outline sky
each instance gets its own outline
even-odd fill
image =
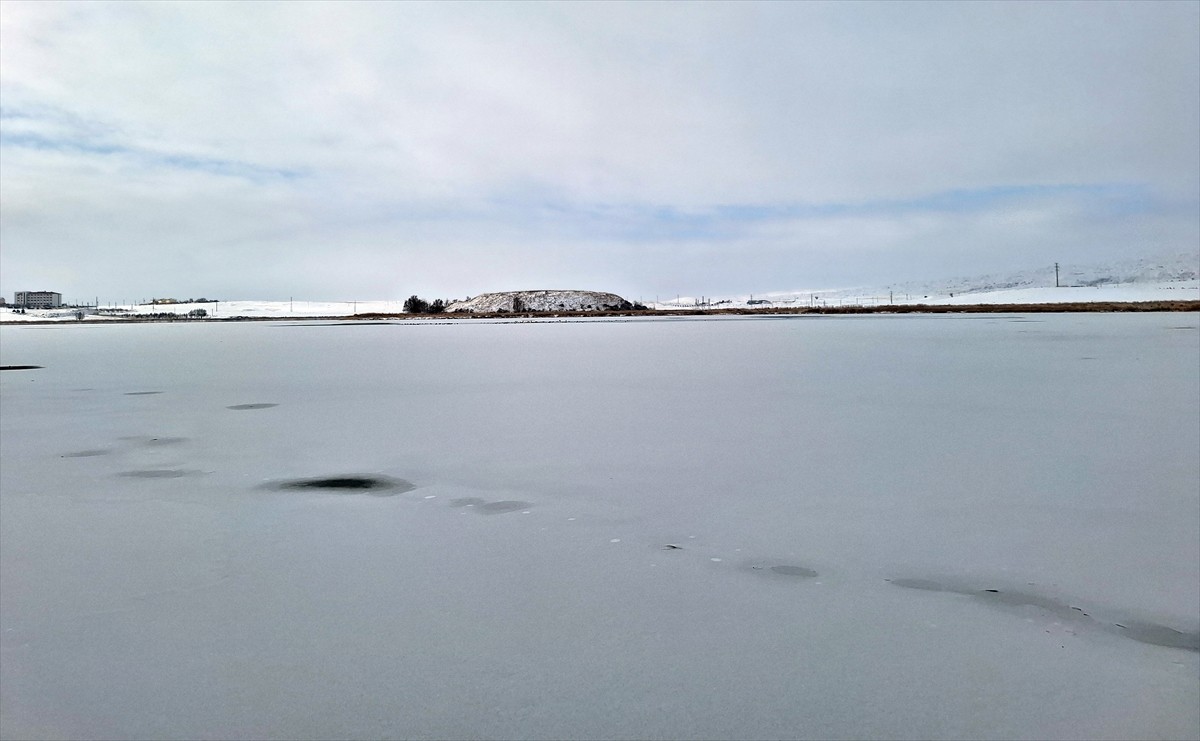
[[[710,296],[890,283],[1200,251],[1200,2],[753,3],[67,2],[4,0],[0,4],[0,293],[53,289],[69,300],[132,301],[154,297],[283,300],[458,298],[490,291],[551,288],[613,291],[633,300],[680,294]]]

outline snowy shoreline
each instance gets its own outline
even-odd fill
[[[21,315],[10,308],[0,312],[0,324],[95,323],[138,323],[168,321],[216,321],[405,319],[414,321],[483,320],[526,318],[542,319],[644,317],[680,315],[727,315],[834,314],[1000,312],[1200,311],[1200,280],[1159,283],[1065,288],[1026,288],[930,297],[870,296],[816,292],[804,298],[765,300],[750,305],[749,300],[688,304],[689,298],[670,303],[651,303],[649,311],[583,311],[415,314],[404,313],[400,301],[315,302],[269,301],[241,301],[72,308],[30,311]],[[193,319],[188,314],[202,308],[207,315]]]

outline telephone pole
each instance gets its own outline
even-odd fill
[[[1055,282],[1056,288],[1060,287],[1059,274],[1059,263],[1056,262],[1054,266],[1055,270],[1055,277],[1056,275]]]

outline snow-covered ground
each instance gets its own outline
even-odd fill
[[[849,288],[766,294],[709,300],[710,308],[831,307],[846,306],[937,305],[1131,302],[1154,301],[1200,300],[1200,280],[1179,280],[1175,281],[1109,284],[1086,287],[1033,287],[998,289],[978,289],[968,292],[926,293],[857,288]],[[650,306],[663,310],[691,309],[708,298],[682,297]]]
[[[0,738],[1195,738],[1200,735],[1200,326],[1194,314],[726,317],[563,323],[390,323],[292,322],[0,326],[3,364],[43,366],[0,374]]]
[[[240,300],[236,301],[147,305],[143,304],[106,305],[83,309],[87,320],[118,319],[132,315],[144,315],[160,313],[173,313],[183,317],[196,310],[204,310],[209,317],[218,318],[246,317],[263,318],[307,318],[351,315],[373,313],[402,313],[404,300],[384,300],[325,302],[315,301],[266,301]],[[0,322],[43,321],[76,321],[79,309],[65,308],[53,310],[29,310],[23,314],[14,312],[12,307],[0,308]]]
[[[892,304],[977,304],[1189,300],[1200,300],[1200,254],[1180,253],[1153,258],[1142,258],[1088,265],[1061,266],[1057,276],[1053,265],[1022,271],[898,283],[888,286],[831,287],[719,297],[677,297],[653,305],[660,309],[692,308],[701,303],[718,308],[756,306],[881,306]]]
[[[1040,287],[1018,288],[942,296],[919,300],[909,297],[904,303],[925,303],[934,305],[1059,303],[1079,302],[1084,303],[1109,302],[1174,301],[1200,301],[1200,280],[1147,283],[1106,284],[1089,287]]]
[[[887,287],[843,287],[719,297],[683,297],[641,302],[656,310],[691,309],[701,305],[717,308],[835,306],[885,306],[891,304],[917,304],[940,305],[1200,300],[1200,281],[1195,255],[1181,254],[1153,260],[1140,259],[1101,265],[1062,268],[1058,279],[1063,288],[1054,288],[1056,278],[1052,266],[1023,272],[903,283]],[[112,319],[130,315],[169,312],[184,316],[195,310],[204,310],[210,317],[301,318],[344,316],[373,313],[402,314],[404,300],[344,301],[340,302],[240,300],[211,303],[152,305],[114,305],[82,310],[88,320]],[[16,313],[10,308],[0,308],[0,322],[43,321],[76,321],[78,309]],[[541,307],[553,310],[559,300]],[[528,298],[525,305],[538,304],[536,298]],[[589,292],[578,292],[579,297],[596,295]]]
[[[711,303],[712,308],[835,306],[884,306],[890,304],[920,304],[935,305],[1153,301],[1200,300],[1200,280],[1136,283],[1063,288],[1035,287],[950,294],[913,294],[880,292],[861,289],[835,289],[719,299],[720,303]],[[211,318],[239,317],[296,319],[380,313],[393,314],[403,313],[403,301],[377,300],[352,302],[227,301],[218,304],[132,305],[84,310],[86,320],[117,319],[137,314],[173,313],[183,316],[196,309],[204,309]],[[11,307],[0,309],[0,322],[62,321],[72,322],[77,320],[77,309],[30,310],[23,314],[14,312]],[[701,298],[682,297],[669,302],[649,303],[650,308],[665,310],[694,308]],[[769,303],[750,303],[765,300]]]

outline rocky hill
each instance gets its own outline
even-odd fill
[[[446,312],[475,313],[493,313],[533,311],[596,311],[630,309],[632,304],[616,294],[581,290],[534,290],[530,291],[514,291],[482,294],[464,301],[455,302],[446,307]]]

